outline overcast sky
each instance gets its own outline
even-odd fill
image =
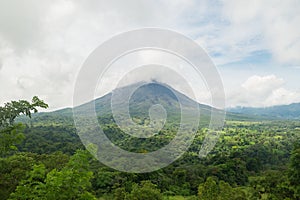
[[[92,51],[103,42],[115,35],[133,29],[147,27],[160,27],[174,30],[191,38],[206,50],[219,70],[225,89],[227,107],[238,106],[268,106],[300,102],[300,86],[299,82],[300,74],[300,0],[252,0],[231,0],[225,1],[209,0],[205,1],[179,0],[156,0],[150,1],[132,0],[120,1],[112,0],[108,1],[96,0],[85,1],[55,0],[48,1],[30,0],[23,1],[13,0],[0,0],[0,105],[7,101],[19,99],[29,99],[36,94],[50,104],[50,110],[72,105],[73,89],[76,76],[83,62]]]

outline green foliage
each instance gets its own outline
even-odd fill
[[[16,154],[7,158],[0,158],[0,196],[2,199],[6,199],[9,195],[10,193],[14,191],[19,182],[26,177],[26,175],[36,161],[35,155],[27,153],[24,153],[20,154]]]
[[[84,147],[81,142],[78,136],[74,127],[66,125],[60,126],[53,124],[53,119],[47,119],[42,125],[34,123],[35,119],[33,119],[33,125],[25,128],[24,132],[25,138],[22,142],[18,147],[20,151],[28,151],[41,154],[48,154],[53,153],[57,151],[60,151],[67,154],[72,155],[76,152],[77,149],[83,149]]]
[[[218,199],[227,200],[231,200],[234,195],[235,195],[232,188],[228,183],[224,181],[220,181],[219,184],[219,192]]]
[[[17,187],[15,192],[10,195],[10,200],[16,199],[20,200],[37,199],[42,199],[43,197],[44,179],[46,174],[46,170],[44,165],[34,165],[33,169],[27,175],[27,179],[20,181],[20,185]]]
[[[161,194],[159,189],[157,189],[157,186],[149,181],[143,181],[139,184],[134,184],[132,190],[130,194],[126,195],[125,199],[128,200],[162,200],[163,198],[162,194]]]
[[[16,145],[21,143],[23,141],[24,137],[24,136],[23,132],[25,127],[20,123],[18,124],[14,124],[2,129],[0,127],[0,156],[5,156],[12,152],[17,150],[17,146]]]
[[[131,186],[130,191],[127,191],[125,187],[120,187],[116,188],[113,192],[113,198],[116,200],[161,200],[163,199],[163,195],[162,195],[160,190],[158,188],[157,190],[157,185],[154,184],[150,181],[142,181],[139,184],[135,183]]]
[[[68,156],[58,152],[57,153],[46,155],[47,154],[41,155],[30,153],[18,153],[8,157],[4,158],[0,158],[0,195],[1,199],[7,199],[10,194],[15,190],[18,185],[22,185],[21,181],[27,180],[29,175],[28,175],[36,164],[37,166],[41,165],[45,166],[47,173],[55,168],[59,170],[63,168],[69,160]]]
[[[66,166],[59,171],[56,169],[54,169],[47,174],[44,165],[35,165],[32,171],[27,175],[27,179],[21,181],[15,192],[10,195],[10,199],[44,199],[48,200],[57,199],[65,200],[74,199],[83,199],[87,200],[92,199],[97,199],[88,191],[91,187],[90,179],[92,178],[93,174],[89,169],[89,154],[85,151],[78,150],[70,159]]]
[[[286,173],[280,172],[282,171],[273,170],[269,170],[264,172],[263,172],[260,176],[250,177],[250,186],[255,189],[253,193],[252,194],[253,197],[260,198],[278,199],[283,199],[289,197],[293,197],[293,193],[290,188],[288,183]]]
[[[190,148],[182,157],[169,166],[154,172],[142,174],[135,174],[119,172],[108,168],[91,157],[86,151],[78,150],[83,147],[77,134],[72,119],[68,114],[69,110],[63,112],[45,113],[32,116],[29,127],[14,123],[10,125],[8,120],[4,123],[9,125],[0,129],[0,151],[5,153],[5,157],[0,158],[0,199],[93,199],[97,198],[102,200],[121,199],[129,200],[150,199],[246,199],[288,199],[292,200],[299,199],[299,162],[299,144],[292,150],[292,143],[300,139],[300,121],[270,121],[260,122],[238,121],[227,121],[226,125],[220,133],[219,141],[213,150],[207,157],[200,160],[197,155],[207,131],[204,125],[200,127]],[[132,138],[118,128],[111,116],[98,119],[108,138],[114,143],[124,149],[135,152],[147,152],[156,150],[169,143],[174,137],[178,128],[175,119],[171,119],[161,131],[153,137],[145,139]],[[133,120],[141,125],[149,124],[149,119],[145,116],[139,116],[139,109],[148,110],[144,107],[131,109],[134,115]],[[89,150],[96,154],[97,146],[88,146]],[[10,154],[16,147],[24,153]],[[151,103],[147,98],[139,97],[138,101],[147,100],[147,105]],[[18,120],[25,122],[24,117]],[[121,162],[117,158],[114,162]],[[26,136],[24,140],[22,132]],[[22,140],[21,144],[15,145]]]
[[[200,200],[209,200],[213,199],[220,200],[241,200],[245,199],[246,200],[246,194],[239,188],[233,188],[227,183],[221,180],[218,184],[213,177],[208,177],[205,183],[199,185],[198,192],[198,196]]]
[[[38,107],[42,108],[46,108],[49,106],[46,104],[36,96],[34,96],[31,103],[25,100],[14,101],[8,102],[10,103],[5,103],[4,107],[0,107],[0,156],[4,156],[8,154],[12,150],[17,150],[16,144],[19,144],[24,138],[24,134],[23,136],[22,132],[24,128],[25,127],[20,124],[14,124],[15,119],[22,114],[31,118],[31,114],[32,112],[36,113]]]
[[[114,200],[124,200],[128,194],[125,189],[124,187],[120,187],[115,189],[113,194],[114,196]]]
[[[289,173],[289,180],[292,187],[294,191],[294,197],[297,198],[295,199],[300,198],[300,143],[296,143],[293,151],[292,152],[290,160]]]
[[[206,200],[217,199],[219,194],[219,189],[216,182],[215,181],[212,177],[208,177],[205,183],[199,185],[198,191],[198,195],[199,199],[204,200]]]
[[[50,200],[51,199],[82,199],[86,198],[91,199],[96,199],[87,191],[91,186],[90,180],[94,174],[89,170],[89,164],[88,160],[89,154],[85,151],[78,150],[76,154],[71,157],[69,162],[67,163],[66,167],[59,171],[55,169],[48,173],[45,182],[45,187],[46,191],[45,193],[45,197]]]
[[[31,103],[25,100],[14,101],[8,102],[10,103],[5,103],[4,107],[0,107],[0,127],[7,127],[13,124],[15,119],[22,114],[31,118],[31,115],[33,111],[34,113],[38,112],[37,107],[44,108],[48,108],[48,105],[41,100],[36,96],[34,96]]]

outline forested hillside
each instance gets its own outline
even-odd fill
[[[207,129],[199,129],[197,136],[189,151],[181,158],[168,167],[155,172],[144,174],[129,174],[116,171],[104,166],[92,157],[84,158],[79,158],[86,166],[87,174],[94,174],[89,176],[86,188],[79,188],[72,182],[56,183],[70,186],[70,191],[84,190],[98,198],[111,199],[122,199],[126,196],[131,200],[130,196],[140,196],[139,192],[144,194],[148,189],[151,197],[153,192],[163,197],[183,196],[189,198],[209,199],[219,195],[221,199],[225,199],[222,195],[226,189],[229,199],[234,199],[231,195],[237,195],[236,199],[282,199],[286,197],[297,199],[295,187],[299,185],[296,178],[299,163],[297,151],[299,150],[295,142],[299,141],[300,127],[300,122],[248,122],[228,121],[221,134],[218,144],[208,157],[200,160],[197,155],[205,135]],[[68,165],[72,156],[83,153],[76,150],[84,148],[72,126],[56,125],[50,120],[31,126],[27,126],[24,131],[26,139],[18,146],[21,152],[1,159],[1,194],[8,197],[10,192],[25,194],[25,189],[30,195],[36,189],[34,185],[28,188],[16,189],[17,185],[23,185],[24,181],[31,182],[35,172],[45,174],[38,178],[38,184],[46,184],[48,176],[55,175],[57,180],[64,176],[68,177],[71,174],[79,178],[78,172]],[[122,133],[114,123],[105,124],[106,134],[118,145],[126,149],[137,152],[150,151],[159,147],[168,142],[173,133],[172,128],[156,137],[151,139],[151,143],[145,141],[138,143]],[[216,193],[206,194],[205,191],[215,190]],[[15,193],[11,198],[18,199]],[[152,199],[149,196],[142,199]],[[86,178],[83,172],[82,178]],[[45,170],[40,172],[37,170]]]
[[[0,199],[7,199],[129,199],[139,199],[143,200],[152,199],[267,199],[300,199],[300,146],[299,142],[300,134],[300,121],[249,121],[227,120],[223,129],[219,132],[220,136],[217,144],[213,150],[207,157],[200,159],[198,153],[208,130],[204,125],[199,127],[194,142],[183,156],[169,166],[151,173],[127,173],[117,171],[105,166],[91,156],[82,144],[76,132],[72,117],[58,112],[36,115],[30,120],[25,120],[23,125],[14,122],[15,118],[7,118],[12,109],[6,109],[2,107],[1,112],[2,121],[0,134],[2,144],[7,144],[8,148],[2,150],[0,161]],[[156,135],[147,139],[141,139],[133,138],[124,133],[115,123],[111,115],[107,115],[98,119],[105,133],[113,143],[127,150],[142,153],[150,152],[166,145],[176,134],[176,122],[171,121]],[[147,123],[147,118],[142,114],[140,118],[137,112],[134,119],[141,124]],[[23,109],[19,114],[31,115],[30,109]],[[33,103],[32,108],[42,105]],[[24,104],[25,108],[31,104]]]

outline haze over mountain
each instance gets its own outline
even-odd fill
[[[229,109],[228,110],[229,112],[242,114],[256,116],[260,117],[264,117],[276,119],[290,119],[299,120],[300,118],[300,103],[293,103],[293,104],[268,107],[263,108],[245,107],[237,107]]]

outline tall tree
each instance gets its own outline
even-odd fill
[[[25,127],[21,124],[15,124],[14,122],[17,117],[21,115],[27,116],[31,118],[32,112],[37,113],[39,108],[48,108],[48,105],[41,100],[35,95],[32,99],[32,103],[25,100],[13,101],[6,103],[2,108],[0,105],[0,156],[4,156],[8,154],[12,150],[17,150],[16,145],[20,143],[24,138],[24,136],[22,132]]]

